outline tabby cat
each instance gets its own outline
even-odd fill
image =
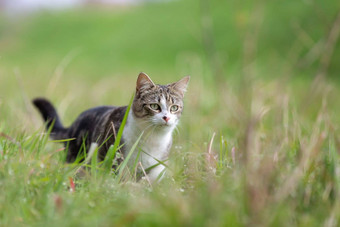
[[[135,96],[123,132],[121,141],[123,157],[127,155],[143,131],[143,135],[138,144],[138,149],[142,150],[139,159],[144,169],[154,166],[147,173],[149,179],[153,182],[161,177],[165,167],[159,161],[163,161],[167,159],[172,143],[172,133],[179,121],[183,108],[183,99],[190,77],[188,76],[174,83],[166,85],[162,85],[154,84],[152,80],[144,73],[140,73],[137,80]],[[66,162],[74,162],[79,154],[78,154],[85,143],[87,152],[93,142],[101,146],[98,152],[98,159],[103,160],[110,146],[114,143],[116,134],[119,129],[128,106],[103,106],[97,107],[87,110],[81,114],[70,127],[66,128],[63,126],[53,105],[47,100],[43,98],[37,98],[32,101],[40,112],[46,124],[47,129],[51,127],[51,138],[57,140],[74,139],[64,143],[68,148]],[[137,156],[137,151],[132,155],[130,160],[136,161]]]

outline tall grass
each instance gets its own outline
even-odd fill
[[[339,177],[338,164],[339,140],[336,120],[338,111],[332,97],[338,95],[338,91],[326,89],[320,88],[320,93],[314,94],[314,102],[306,107],[304,100],[311,95],[308,89],[298,91],[303,96],[297,96],[296,87],[273,81],[269,84],[254,83],[251,88],[251,111],[248,118],[243,115],[244,104],[238,100],[241,94],[230,89],[220,90],[218,95],[214,96],[219,102],[232,108],[215,109],[213,114],[206,116],[198,113],[193,116],[190,112],[197,110],[189,92],[180,132],[176,135],[165,179],[154,188],[142,183],[134,183],[133,174],[121,181],[122,173],[117,176],[100,171],[100,165],[94,158],[88,165],[93,169],[86,173],[87,177],[75,178],[78,168],[85,164],[72,165],[64,163],[65,155],[58,145],[47,139],[47,134],[35,133],[25,133],[14,135],[8,130],[0,136],[1,164],[1,225],[41,225],[53,222],[56,225],[124,225],[129,224],[156,225],[289,225],[336,226],[339,221]],[[212,127],[216,117],[221,127]]]

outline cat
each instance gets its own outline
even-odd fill
[[[138,148],[142,151],[140,154],[139,159],[144,169],[152,169],[147,172],[147,176],[150,181],[154,182],[162,177],[165,167],[163,162],[168,158],[169,153],[172,143],[172,134],[175,128],[178,123],[183,110],[183,100],[190,77],[186,76],[177,82],[166,85],[159,85],[154,83],[147,74],[142,72],[138,75],[134,99],[129,112],[120,143],[122,146],[121,150],[124,158],[126,157],[133,146],[143,132],[143,134],[138,144]],[[71,126],[67,128],[64,127],[55,109],[51,103],[44,98],[36,98],[32,102],[40,112],[46,124],[46,128],[51,130],[50,137],[55,140],[59,140],[74,139],[64,143],[67,148],[66,162],[70,163],[76,160],[82,147],[85,145],[87,153],[93,142],[101,145],[98,151],[98,159],[103,161],[109,148],[115,141],[115,137],[120,127],[128,106],[101,106],[89,109],[80,114]],[[137,150],[135,150],[130,159],[129,165],[137,159]]]

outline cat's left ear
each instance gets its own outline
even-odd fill
[[[184,95],[186,91],[190,78],[190,76],[187,76],[183,78],[177,82],[176,82],[172,84],[171,83],[171,87],[172,87],[176,90],[180,92],[183,97],[184,97]]]

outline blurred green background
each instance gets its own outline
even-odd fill
[[[169,83],[186,75],[192,75],[192,85],[197,87],[198,94],[209,100],[209,88],[204,85],[229,83],[239,90],[240,82],[246,77],[270,80],[279,78],[304,84],[314,79],[320,66],[339,6],[337,1],[320,2],[319,1],[206,1],[183,0],[152,3],[109,5],[97,4],[86,4],[78,7],[61,10],[42,10],[33,12],[7,11],[3,9],[0,18],[0,97],[3,106],[9,105],[13,99],[16,110],[24,93],[27,99],[37,96],[47,96],[51,99],[61,102],[65,97],[72,97],[70,102],[80,109],[93,105],[104,104],[124,105],[133,91],[136,76],[141,70],[147,73],[158,83]],[[338,83],[340,48],[338,41],[332,47],[329,63],[326,68],[327,79],[334,83]],[[207,102],[207,111],[220,104],[211,100]],[[251,67],[253,74],[246,71]]]
[[[340,176],[338,172],[340,144],[339,132],[340,124],[339,88],[340,52],[340,2],[336,0],[321,1],[315,0],[256,1],[246,0],[176,0],[172,1],[140,1],[136,4],[102,4],[95,1],[65,9],[46,9],[33,11],[9,10],[0,0],[0,112],[0,130],[15,139],[0,136],[0,153],[8,151],[7,155],[0,156],[0,188],[5,192],[0,198],[0,219],[5,218],[2,223],[37,224],[55,223],[62,225],[68,224],[108,226],[113,223],[149,225],[188,226],[224,226],[228,224],[255,226],[335,226],[340,223]],[[171,179],[152,192],[138,186],[104,182],[102,187],[93,177],[89,182],[81,182],[77,193],[69,194],[67,189],[69,173],[63,169],[63,163],[56,152],[62,146],[49,143],[40,146],[40,142],[34,142],[43,130],[43,123],[31,104],[31,98],[45,96],[54,103],[65,125],[69,125],[81,111],[99,105],[126,105],[134,91],[137,76],[141,71],[146,72],[155,83],[164,84],[173,82],[187,75],[191,77],[179,130],[175,133],[172,154]],[[214,151],[218,160],[212,164],[206,161],[207,151]],[[65,201],[62,212],[55,214],[58,199]],[[145,211],[135,210],[140,206],[145,207]],[[23,150],[17,148],[15,144],[21,144]],[[28,178],[33,183],[29,185],[25,183]],[[36,171],[32,174],[30,165]]]

